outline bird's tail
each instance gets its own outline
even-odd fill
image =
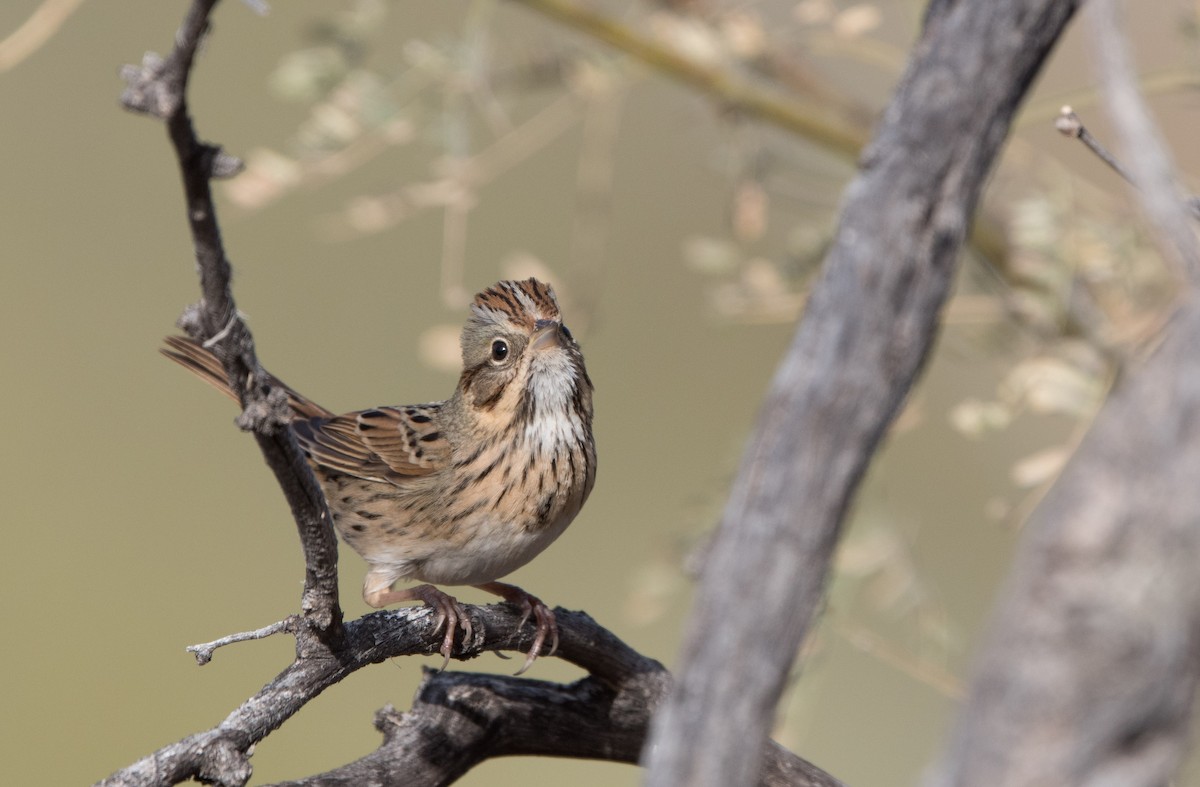
[[[212,352],[190,338],[181,336],[169,336],[165,338],[166,347],[160,348],[163,355],[179,364],[237,403],[238,398],[229,383],[224,367]],[[267,374],[270,384],[281,389],[287,394],[291,409],[299,416],[309,418],[333,416],[332,412],[311,401],[272,375]]]

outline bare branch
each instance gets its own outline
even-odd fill
[[[201,302],[185,312],[180,325],[219,356],[243,408],[238,424],[253,433],[265,460],[278,480],[296,521],[305,555],[306,576],[301,605],[304,619],[314,635],[335,640],[339,636],[342,615],[337,596],[337,548],[330,517],[318,486],[287,427],[286,398],[282,391],[273,389],[255,354],[252,336],[237,310],[230,286],[231,267],[223,246],[210,187],[210,179],[235,174],[241,163],[214,147],[198,140],[187,108],[186,91],[197,49],[208,29],[210,15],[218,0],[193,0],[169,57],[146,54],[141,67],[127,66],[122,72],[127,84],[121,100],[127,109],[164,119],[180,165],[188,216],[203,295]],[[297,646],[302,650],[309,646],[309,637],[301,630]]]
[[[666,691],[671,677],[658,661],[643,657],[585,614],[559,609],[555,610],[560,632],[559,657],[586,670],[590,676],[566,687],[533,680],[458,673],[428,673],[412,711],[401,716],[386,710],[378,724],[386,735],[381,750],[335,771],[296,784],[358,784],[369,775],[387,784],[424,785],[447,784],[484,758],[513,754],[540,754],[635,762],[642,746],[650,715]],[[102,787],[171,785],[196,777],[221,785],[243,785],[250,775],[247,751],[319,694],[358,669],[393,657],[436,653],[435,612],[426,608],[407,608],[370,615],[346,624],[342,648],[322,657],[301,657],[214,728],[163,748],[101,782]],[[531,624],[519,629],[521,611],[505,605],[466,608],[473,621],[473,640],[461,644],[453,657],[465,661],[488,651],[529,649],[535,633]],[[814,766],[780,748],[772,746],[762,761],[762,784],[837,787],[840,783]],[[438,757],[426,756],[435,745]]]
[[[293,616],[256,630],[236,633],[222,637],[210,642],[188,646],[185,650],[194,654],[198,665],[202,666],[210,662],[216,650],[227,645],[248,641],[260,640],[281,633],[288,632],[295,633],[298,629],[299,618]]]
[[[376,715],[376,726],[385,736],[380,748],[359,760],[324,774],[281,784],[276,787],[332,787],[336,785],[401,784],[419,787],[450,784],[476,764],[490,757],[517,755],[548,755],[636,763],[644,740],[649,713],[667,689],[667,674],[659,668],[633,675],[617,689],[591,677],[566,685],[471,673],[440,673],[427,669],[411,711],[402,714],[389,706]],[[759,783],[764,786],[841,787],[839,782],[803,760],[774,745],[764,761]]]
[[[751,784],[784,681],[822,597],[830,559],[848,505],[872,454],[929,353],[970,217],[1020,101],[1073,12],[1076,3],[1057,0],[1015,0],[1011,2],[943,3],[927,19],[927,26],[876,137],[863,157],[863,172],[848,190],[838,233],[792,345],[775,376],[708,557],[685,638],[678,681],[655,724],[647,757],[650,786]]]
[[[1132,179],[1117,160],[1090,132],[1072,108],[1064,105],[1061,109],[1055,124],[1056,129],[1062,134],[1079,140],[1091,151],[1123,179],[1132,184]]]

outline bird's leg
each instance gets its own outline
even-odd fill
[[[559,643],[558,630],[554,612],[539,599],[520,588],[510,584],[499,582],[489,582],[474,587],[502,597],[506,601],[519,607],[523,614],[516,630],[520,630],[532,614],[536,625],[536,635],[527,655],[525,662],[515,675],[522,675],[540,655],[552,656],[556,652]],[[550,649],[543,654],[542,649],[548,638],[550,643]]]
[[[438,633],[445,625],[445,633],[438,652],[445,658],[441,670],[447,667],[453,649],[455,630],[461,626],[464,631],[464,642],[469,641],[473,633],[473,627],[469,616],[461,604],[456,599],[430,584],[423,584],[401,590],[393,590],[386,586],[373,588],[368,584],[364,589],[364,599],[371,607],[380,608],[396,603],[410,601],[420,601],[437,612],[434,633]]]

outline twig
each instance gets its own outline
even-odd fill
[[[227,338],[233,329],[237,321],[243,319],[243,315],[238,311],[230,319],[223,328],[215,334],[204,341],[201,346],[206,349],[210,349]]]
[[[263,639],[279,633],[296,631],[299,618],[295,616],[290,616],[282,620],[256,630],[231,634],[210,642],[187,646],[186,651],[194,654],[198,665],[202,666],[210,662],[216,649],[231,644],[247,641]]]
[[[1056,129],[1064,135],[1078,139],[1115,172],[1129,183],[1133,184],[1133,179],[1110,152],[1090,133],[1079,117],[1070,106],[1063,106],[1058,117],[1055,122]]]

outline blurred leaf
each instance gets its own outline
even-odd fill
[[[882,21],[882,14],[877,5],[864,3],[847,8],[836,16],[832,23],[833,32],[843,38],[857,38],[878,28]]]
[[[761,239],[767,227],[769,211],[769,196],[760,182],[754,180],[746,179],[740,182],[735,189],[733,203],[733,227],[736,238],[744,244]]]
[[[343,79],[349,67],[340,51],[332,46],[320,46],[295,51],[285,55],[268,79],[268,85],[277,96],[284,100],[296,102],[312,102],[318,100]]]
[[[697,272],[706,275],[728,275],[735,271],[740,261],[740,253],[735,244],[730,241],[706,236],[696,236],[685,241],[683,249],[683,258],[688,267]]]
[[[1048,197],[1042,193],[1032,197],[1016,201],[1010,209],[1010,238],[1019,247],[1044,251],[1055,247],[1059,237],[1059,231],[1056,212]]]
[[[1010,408],[1002,403],[993,401],[989,402],[973,398],[969,398],[956,405],[951,411],[949,417],[952,426],[960,433],[970,437],[978,438],[987,432],[1003,429],[1012,422],[1013,414]]]
[[[721,31],[728,47],[735,56],[742,59],[751,59],[759,56],[767,49],[767,38],[760,19],[756,15],[742,11],[734,11],[725,15],[721,22]]]
[[[1070,450],[1062,446],[1044,449],[1021,460],[1014,465],[1011,471],[1011,478],[1018,487],[1028,488],[1040,485],[1053,479],[1061,470],[1071,454]]]
[[[1080,417],[1088,415],[1094,411],[1104,391],[1104,383],[1097,375],[1096,370],[1084,368],[1058,357],[1038,356],[1023,361],[1010,371],[1001,386],[1001,394],[1004,399],[1012,403],[1022,402],[1034,412],[1044,414],[1058,413]]]
[[[803,0],[794,7],[793,15],[799,23],[807,25],[816,25],[825,23],[832,19],[834,14],[834,9],[830,0]]]
[[[258,209],[272,202],[291,189],[300,180],[300,168],[296,161],[268,148],[256,148],[247,156],[243,172],[236,178],[225,184],[223,193],[238,206],[247,209]]]

